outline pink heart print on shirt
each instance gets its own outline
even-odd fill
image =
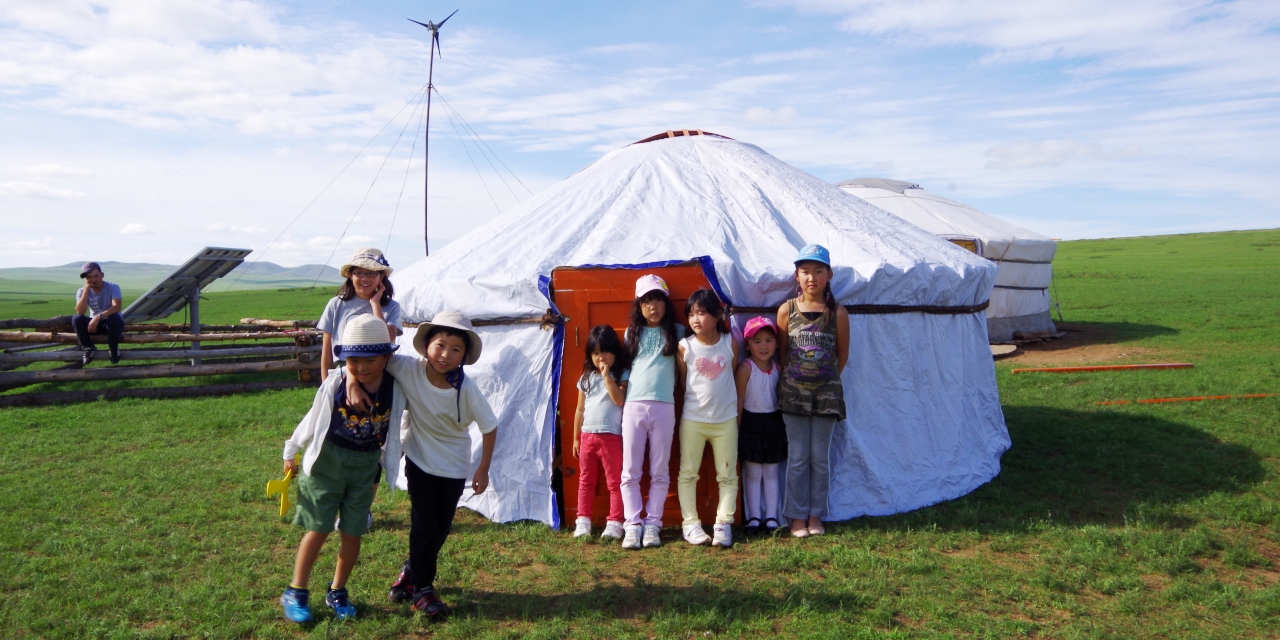
[[[708,379],[713,380],[717,378],[724,372],[727,367],[727,360],[722,356],[717,355],[712,360],[705,357],[699,357],[695,359],[694,367],[697,372]]]

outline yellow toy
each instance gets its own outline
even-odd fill
[[[279,516],[284,517],[291,505],[289,497],[289,488],[294,475],[293,471],[288,471],[283,480],[268,480],[266,487],[266,494],[268,499],[277,493],[281,494],[280,501]],[[295,455],[295,465],[298,461],[298,457]]]

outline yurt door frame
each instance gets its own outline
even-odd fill
[[[679,325],[686,326],[685,301],[698,288],[712,288],[700,261],[692,261],[666,266],[647,268],[618,267],[563,267],[553,270],[551,282],[553,299],[560,313],[568,318],[564,326],[564,342],[558,405],[559,463],[563,479],[563,499],[565,522],[572,523],[577,519],[579,460],[573,457],[574,422],[578,399],[578,381],[582,373],[587,339],[593,326],[607,324],[613,326],[621,340],[628,325],[636,278],[646,274],[656,274],[667,282]],[[698,512],[703,523],[709,526],[714,520],[718,490],[710,447],[704,451],[697,489]],[[674,526],[681,522],[677,490],[679,458],[679,429],[677,425],[670,461],[670,484],[663,515],[664,526]],[[609,509],[608,492],[602,475],[597,487],[592,512],[594,524],[603,525]],[[678,384],[676,398],[677,422],[683,402],[682,385]],[[647,466],[641,484],[643,495],[648,496],[649,476]]]

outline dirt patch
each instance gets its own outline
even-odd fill
[[[1131,360],[1136,363],[1151,362],[1166,354],[1160,350],[1117,342],[1118,337],[1113,329],[1105,326],[1084,324],[1059,324],[1056,328],[1065,335],[1059,339],[1021,345],[1019,353],[1001,361],[1021,365],[1068,366],[1105,362],[1124,363]]]

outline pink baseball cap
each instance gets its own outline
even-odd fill
[[[778,328],[774,321],[764,316],[758,316],[748,321],[745,326],[743,332],[744,339],[749,339],[762,328],[769,328],[776,336],[778,333]]]
[[[667,285],[661,277],[652,274],[648,274],[637,279],[635,289],[635,297],[640,298],[652,291],[660,291],[669,297],[669,290]]]

